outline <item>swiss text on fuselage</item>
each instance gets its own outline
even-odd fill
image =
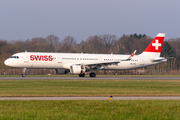
[[[30,55],[30,60],[33,61],[52,61],[53,59],[51,55]]]

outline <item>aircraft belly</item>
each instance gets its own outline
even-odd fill
[[[62,66],[63,65],[56,63],[58,62],[48,61],[43,61],[39,62],[34,62],[33,64],[33,68],[61,68]]]
[[[20,64],[18,64],[18,67],[23,68],[62,68],[62,64],[59,64],[55,62],[51,61],[32,61],[32,62]]]

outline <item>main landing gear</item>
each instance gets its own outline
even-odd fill
[[[91,77],[96,77],[96,74],[93,72],[92,72],[88,75]]]
[[[79,77],[85,77],[85,76],[84,72],[83,74],[79,74]]]
[[[22,71],[22,77],[26,77],[25,70],[26,72],[26,68],[23,68]]]
[[[93,72],[92,72],[88,75],[91,77],[96,77],[96,74]],[[85,77],[85,73],[81,73],[83,74],[79,74],[79,77]]]

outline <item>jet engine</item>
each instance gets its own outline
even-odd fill
[[[70,72],[73,74],[81,74],[85,73],[86,68],[84,67],[86,66],[80,65],[72,65],[70,68]]]
[[[58,74],[66,74],[70,72],[70,70],[68,69],[55,69],[55,73]]]

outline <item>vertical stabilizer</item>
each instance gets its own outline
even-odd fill
[[[163,42],[165,37],[165,33],[161,33],[157,34],[157,35],[149,45],[144,51],[144,52],[139,55],[145,56],[149,56],[160,57],[161,49],[162,51]]]

